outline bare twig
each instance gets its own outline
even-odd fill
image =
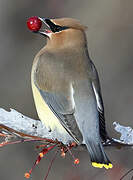
[[[129,173],[133,171],[133,169],[131,169],[123,175],[120,179],[121,180],[123,180]],[[130,179],[132,180],[132,178]]]
[[[23,115],[15,110],[11,109],[10,111],[7,111],[1,108],[0,109],[0,134],[1,140],[4,140],[0,143],[0,147],[11,144],[12,144],[35,141],[42,141],[40,142],[44,144],[39,146],[40,147],[45,147],[46,145],[47,149],[49,149],[48,145],[53,144],[51,147],[57,145],[58,148],[60,148],[62,158],[63,157],[65,157],[65,153],[69,150],[70,154],[71,152],[70,150],[73,139],[69,136],[65,137],[57,131],[56,130],[52,131],[48,130],[45,126],[41,121],[32,119]],[[103,145],[109,147],[109,146],[114,147],[120,148],[123,147],[128,147],[133,146],[133,129],[130,127],[126,127],[114,122],[115,130],[116,131],[121,134],[120,135],[120,139],[115,139],[111,138],[109,139],[105,142],[103,142]],[[56,156],[56,154],[49,167],[48,172],[44,179],[46,179],[49,173],[49,171]],[[127,173],[122,176],[120,180],[121,180],[127,176],[133,169],[130,169]],[[31,172],[25,174],[25,177],[29,178],[31,173]],[[77,164],[79,163],[79,159],[75,159],[74,163]],[[85,145],[83,145],[77,148],[85,149]],[[41,156],[38,156],[38,163],[41,159]],[[72,147],[77,147],[77,145],[72,145]],[[45,148],[42,151],[44,154]]]

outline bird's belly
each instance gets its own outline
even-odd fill
[[[32,88],[35,104],[38,115],[40,119],[49,130],[54,130],[56,129],[59,133],[64,134],[68,134],[64,127],[61,124],[58,119],[50,109],[47,104],[46,104],[44,100],[40,94],[40,93],[37,88],[32,81]]]

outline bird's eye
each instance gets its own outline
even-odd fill
[[[69,28],[65,26],[56,25],[48,19],[45,19],[45,21],[49,26],[52,32],[56,33],[57,32],[63,31],[64,30]]]
[[[51,27],[52,32],[55,32],[53,33],[61,31],[61,26],[60,26],[53,24],[55,25]]]
[[[68,29],[68,27],[56,25],[55,26],[53,29],[54,30],[51,29],[53,32],[58,32],[62,31],[66,29]]]

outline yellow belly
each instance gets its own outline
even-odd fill
[[[63,126],[61,124],[58,119],[50,109],[47,104],[46,104],[44,100],[40,94],[40,93],[37,88],[33,82],[32,80],[32,87],[33,95],[34,99],[37,112],[40,119],[45,125],[47,128],[52,130],[56,129],[58,132],[67,134],[67,132]]]

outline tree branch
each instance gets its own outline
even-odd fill
[[[0,136],[6,136],[6,140],[9,141],[13,138],[19,138],[26,139],[31,138],[34,140],[45,140],[54,141],[58,140],[58,141],[63,143],[64,144],[69,144],[70,141],[72,141],[72,139],[69,135],[65,140],[63,136],[55,130],[53,131],[49,131],[41,121],[32,119],[23,115],[15,110],[11,109],[9,110],[11,111],[7,111],[1,108],[0,109]],[[120,139],[112,139],[103,144],[103,145],[108,146],[114,146],[118,145],[123,146],[132,146],[133,144],[133,130],[131,127],[127,127],[123,126],[118,123],[114,122],[113,124],[115,127],[114,129],[121,134]]]

